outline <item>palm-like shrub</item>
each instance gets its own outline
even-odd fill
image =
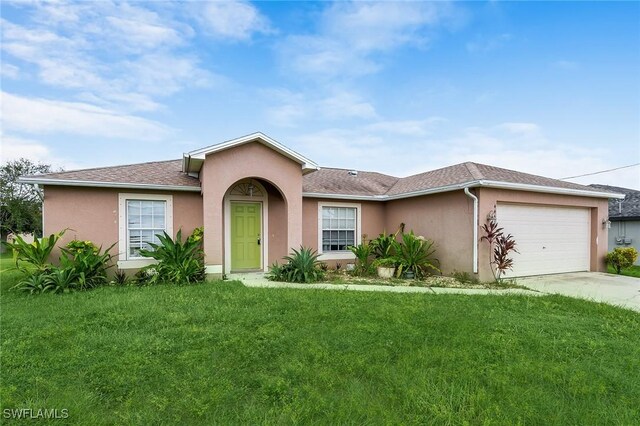
[[[78,277],[78,288],[84,290],[108,283],[107,274],[107,270],[113,266],[111,262],[114,256],[108,252],[116,245],[114,244],[102,252],[102,247],[98,247],[90,241],[83,241],[82,244],[68,244],[62,251],[62,255],[60,259],[60,266],[64,269],[73,269],[76,273]]]
[[[395,254],[395,250],[397,241],[396,238],[397,234],[390,234],[382,233],[376,238],[370,241],[370,245],[373,253],[376,259],[387,258],[391,257]]]
[[[52,286],[49,281],[47,273],[33,273],[21,281],[13,287],[13,289],[26,292],[33,294],[37,294],[45,292],[52,288]]]
[[[360,244],[356,246],[350,246],[349,249],[356,257],[356,266],[353,272],[356,275],[364,275],[372,273],[372,263],[373,249],[372,245],[365,242]]]
[[[441,272],[438,268],[439,260],[433,257],[435,251],[434,242],[421,236],[416,236],[412,230],[410,233],[403,233],[401,243],[395,243],[395,248],[396,254],[393,258],[397,264],[397,276],[401,276],[403,272],[412,271],[418,279],[431,272]]]
[[[503,228],[500,228],[495,220],[490,220],[482,226],[485,235],[481,237],[481,241],[486,241],[490,244],[489,262],[490,268],[496,281],[500,282],[502,277],[507,270],[513,268],[513,260],[510,256],[512,252],[519,253],[516,249],[516,242],[511,234],[504,235]]]
[[[288,262],[280,266],[277,262],[271,267],[267,278],[274,281],[279,281],[305,283],[310,283],[320,281],[324,276],[324,272],[322,268],[322,263],[318,259],[319,256],[316,251],[310,248],[300,247],[300,250],[292,249],[292,254],[283,258]]]
[[[50,255],[56,244],[66,231],[64,230],[60,232],[49,235],[51,236],[40,238],[35,238],[33,243],[26,243],[23,238],[18,235],[13,242],[2,242],[6,247],[12,250],[14,260],[18,269],[26,273],[30,271],[19,263],[23,262],[32,266],[38,272],[47,272],[51,267],[49,260]]]
[[[157,272],[150,277],[151,282],[169,282],[179,284],[186,284],[198,282],[204,280],[204,258],[201,240],[193,238],[187,238],[183,243],[181,230],[179,230],[174,241],[167,233],[157,236],[161,244],[149,244],[153,250],[140,250],[140,256],[152,258],[159,262],[155,265],[150,266]]]

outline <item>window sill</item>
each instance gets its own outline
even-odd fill
[[[156,259],[131,259],[129,260],[121,260],[117,262],[117,269],[138,269],[150,265],[157,263]]]
[[[318,260],[355,260],[355,256],[352,252],[348,251],[340,251],[336,252],[331,252],[321,253],[319,257],[318,256]]]

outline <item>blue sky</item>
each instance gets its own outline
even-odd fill
[[[24,156],[69,168],[76,168],[178,158],[184,152],[260,130],[324,166],[372,170],[403,176],[468,160],[559,178],[593,172],[640,162],[640,2],[483,2],[461,3],[433,2],[372,3],[366,2],[189,2],[2,2],[2,159]],[[640,166],[572,181],[583,183],[604,183],[640,189]]]

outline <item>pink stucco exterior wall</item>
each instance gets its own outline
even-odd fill
[[[455,271],[473,272],[473,200],[465,195],[463,191],[456,191],[391,201],[386,203],[386,220],[385,225],[388,232],[395,232],[401,223],[405,223],[405,232],[412,231],[434,241],[436,249],[435,256],[440,262],[443,273],[449,274]]]
[[[484,188],[480,188],[479,193],[479,226],[486,224],[487,215],[493,211],[498,203],[516,203],[532,205],[542,205],[576,207],[582,207],[589,208],[591,212],[591,232],[590,271],[606,271],[604,257],[607,252],[608,229],[601,225],[603,219],[608,218],[608,200],[603,198],[596,198],[542,193]],[[492,275],[486,260],[489,254],[488,243],[479,243],[479,276],[481,280],[492,280]]]
[[[253,178],[267,181],[279,190],[283,196],[286,208],[287,232],[287,247],[299,247],[302,241],[302,172],[301,165],[258,142],[252,142],[207,155],[200,175],[203,197],[203,216],[205,229],[204,244],[206,265],[212,276],[223,274],[224,256],[224,195],[234,183],[246,178]]]
[[[150,191],[127,189],[51,186],[44,186],[44,193],[43,218],[44,236],[69,228],[61,240],[60,246],[74,239],[89,240],[106,248],[119,241],[119,228],[118,193],[124,193],[172,195],[174,208],[173,213],[173,225],[174,233],[181,229],[184,235],[188,235],[197,227],[202,226],[202,198],[199,192],[178,192]],[[117,244],[110,252],[115,254],[118,250]]]

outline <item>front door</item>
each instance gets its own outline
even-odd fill
[[[261,261],[261,246],[262,220],[261,216],[262,204],[253,202],[231,202],[231,267],[232,271],[245,270],[256,270],[262,268]]]

